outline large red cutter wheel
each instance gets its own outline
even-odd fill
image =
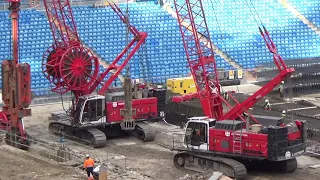
[[[49,80],[51,84],[57,87],[60,87],[62,82],[59,70],[60,70],[60,66],[59,68],[61,57],[65,52],[66,51],[61,48],[58,48],[54,46],[56,45],[52,45],[46,50],[43,56],[42,63],[42,71],[45,77]]]
[[[99,63],[97,57],[94,56],[90,50],[84,47],[80,46],[75,46],[70,48],[65,52],[61,58],[60,63],[59,69],[61,77],[68,88],[72,90],[81,90],[93,84],[93,83],[97,78],[97,77],[99,70]]]

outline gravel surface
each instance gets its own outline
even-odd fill
[[[153,180],[161,180],[166,179],[170,180],[177,179],[185,175],[186,172],[193,173],[188,171],[179,170],[175,168],[172,162],[174,153],[168,149],[158,145],[158,141],[144,143],[133,137],[120,137],[122,138],[108,139],[107,146],[103,148],[95,149],[79,144],[69,140],[66,140],[65,145],[70,148],[79,152],[79,153],[84,155],[88,153],[97,158],[102,162],[110,162],[118,167],[124,168],[127,171],[133,171],[137,173],[136,179],[139,179],[140,177],[149,178]],[[25,119],[25,125],[29,134],[35,137],[39,137],[44,140],[47,141],[57,142],[58,138],[48,134],[47,126],[49,122],[47,118],[51,112],[61,110],[61,104],[56,104],[54,105],[34,107],[32,110],[33,116]],[[169,125],[160,125],[164,129]],[[117,174],[113,175],[117,177]],[[123,175],[119,175],[119,177]]]

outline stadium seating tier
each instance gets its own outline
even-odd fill
[[[213,43],[243,67],[247,69],[251,69],[263,63],[272,62],[272,56],[268,51],[259,33],[257,23],[261,21],[265,24],[284,59],[304,58],[320,56],[320,43],[318,35],[277,1],[251,1],[255,9],[249,7],[246,1],[223,0],[218,3],[213,0],[203,0],[208,26]],[[130,71],[132,78],[141,78],[148,77],[148,80],[157,83],[164,83],[167,78],[186,76],[189,71],[177,20],[162,8],[152,2],[141,2],[139,3],[129,3],[129,14],[131,22],[138,30],[148,32],[147,44],[130,60]],[[83,6],[74,6],[73,9],[76,22],[81,39],[107,62],[111,62],[124,47],[128,41],[132,40],[132,35],[127,35],[125,26],[110,8],[95,8]],[[47,89],[49,88],[48,82],[42,73],[41,65],[43,53],[53,43],[50,29],[44,11],[38,11],[34,9],[21,10],[20,19],[20,61],[30,63],[32,70],[32,88],[37,96],[48,95]],[[10,32],[11,24],[8,11],[0,11],[0,60],[11,59]],[[299,0],[291,0],[290,3],[303,14],[317,25],[320,23],[319,13],[319,2],[312,0],[307,2]],[[219,68],[231,69],[233,68],[219,56],[215,55]],[[119,5],[125,13],[126,4]],[[118,79],[116,84],[121,85]],[[100,72],[104,70],[101,65]]]

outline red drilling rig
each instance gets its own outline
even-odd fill
[[[25,108],[28,108],[31,102],[31,86],[30,84],[31,80],[30,65],[26,63],[19,63],[19,49],[18,35],[19,29],[18,29],[20,5],[20,0],[8,0],[9,4],[9,9],[11,12],[10,17],[12,20],[12,52],[13,60],[4,60],[2,63],[2,97],[3,103],[2,112],[0,112],[0,129],[7,130],[6,136],[6,140],[7,144],[23,149],[28,149],[30,143],[27,132],[25,130],[23,122],[23,117],[30,116],[31,114],[31,110]]]
[[[174,163],[176,167],[189,169],[201,172],[206,171],[219,171],[231,177],[238,179],[243,179],[247,176],[247,171],[245,166],[242,162],[254,160],[264,160],[274,165],[279,170],[283,172],[292,172],[296,170],[297,166],[296,156],[302,154],[306,146],[306,126],[304,121],[300,121],[292,122],[286,125],[282,123],[283,119],[269,116],[254,116],[249,113],[248,109],[274,89],[282,81],[294,72],[294,68],[287,68],[286,64],[278,53],[275,45],[272,41],[265,27],[259,27],[260,32],[269,50],[273,55],[274,61],[280,72],[276,77],[247,99],[241,103],[236,100],[230,93],[227,95],[235,101],[236,106],[232,107],[220,94],[220,85],[218,79],[217,68],[214,56],[213,46],[211,41],[201,0],[189,0],[179,1],[175,0],[174,2],[184,46],[190,69],[196,85],[198,94],[205,116],[206,117],[196,117],[190,118],[185,127],[185,134],[183,140],[183,148],[173,148],[179,151],[174,158]],[[231,109],[224,113],[223,108],[223,103]],[[200,42],[200,39],[207,39],[207,42]]]
[[[99,64],[98,57],[88,48],[80,40],[70,4],[69,0],[43,0],[54,40],[54,44],[44,53],[43,60],[43,72],[52,85],[52,91],[62,94],[70,92],[74,95],[74,97],[69,116],[64,113],[53,113],[49,119],[53,120],[49,125],[49,131],[55,134],[65,135],[67,137],[81,141],[95,147],[103,147],[106,143],[106,137],[114,136],[128,132],[135,132],[142,141],[152,141],[156,135],[148,128],[148,124],[142,121],[159,118],[157,104],[161,90],[154,90],[151,96],[147,89],[142,89],[144,96],[132,100],[133,87],[129,78],[124,78],[124,93],[122,88],[111,88],[110,86],[127,64],[132,57],[144,43],[147,36],[147,32],[139,32],[134,26],[130,24],[129,20],[115,3],[110,0],[108,5],[118,16],[123,23],[128,27],[129,31],[134,37],[119,55],[115,59],[104,72],[99,75]],[[100,84],[101,86],[96,94],[94,94]],[[109,73],[110,77],[104,80]],[[124,59],[121,64],[121,59]]]

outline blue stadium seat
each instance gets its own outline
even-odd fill
[[[130,62],[132,78],[141,78],[146,76],[156,83],[165,82],[166,78],[186,76],[189,70],[177,20],[173,18],[163,9],[151,2],[141,2],[137,3],[129,3],[129,14],[131,22],[138,30],[148,32],[146,43],[147,57],[142,48],[135,54]],[[211,1],[203,1],[209,30],[213,43],[216,45],[233,59],[245,68],[251,69],[260,64],[272,61],[272,56],[268,51],[259,31],[250,9],[244,1],[224,0],[223,3],[211,4]],[[259,18],[264,22],[278,48],[279,53],[286,59],[320,56],[320,39],[314,32],[277,1],[251,1],[259,14]],[[94,8],[82,6],[74,6],[73,10],[80,37],[85,43],[109,62],[113,61],[126,45],[126,29],[124,24],[110,8]],[[41,66],[43,53],[53,42],[49,25],[44,11],[31,10],[21,10],[20,23],[20,57],[21,61],[30,63],[32,67],[32,87],[37,95],[45,96],[49,87],[48,82],[43,75]],[[8,11],[0,11],[0,61],[11,58],[10,47],[10,32],[11,24]],[[299,0],[290,0],[289,2],[307,18],[317,25],[320,24],[318,0],[305,1]],[[219,68],[232,69],[232,67],[219,56],[214,55]],[[120,8],[125,12],[126,4],[120,4]],[[118,78],[114,84],[122,86]],[[101,65],[100,72],[105,71]],[[133,36],[129,35],[129,42]],[[142,69],[146,71],[144,75]]]

